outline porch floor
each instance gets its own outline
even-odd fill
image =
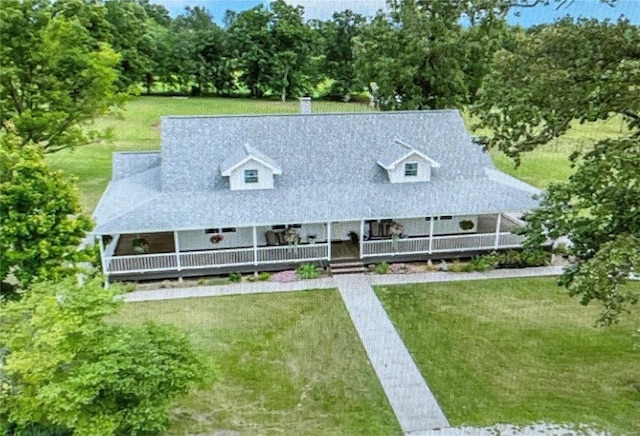
[[[173,232],[160,232],[162,233],[128,234],[124,234],[120,236],[115,251],[115,255],[119,256],[137,255],[142,254],[133,250],[132,241],[138,237],[145,238],[149,244],[148,254],[170,253],[175,252],[175,244]]]
[[[360,259],[359,246],[350,241],[331,241],[331,255],[332,259]]]

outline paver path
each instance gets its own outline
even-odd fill
[[[444,428],[450,425],[387,315],[364,274],[353,274],[333,277],[363,345],[403,431],[406,434],[440,428]]]

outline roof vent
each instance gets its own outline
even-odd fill
[[[311,102],[311,98],[309,97],[303,97],[299,99],[300,103],[300,113],[303,114],[310,114],[312,113]]]

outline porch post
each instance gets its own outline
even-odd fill
[[[327,259],[330,260],[331,260],[331,221],[327,222],[327,244],[328,252]]]
[[[174,243],[176,259],[176,265],[179,272],[181,270],[181,266],[179,250],[179,241],[178,232],[174,230]]]
[[[253,227],[253,240],[254,260],[254,265],[258,265],[258,258],[257,239],[257,230],[255,224]]]
[[[108,264],[105,258],[105,249],[102,235],[98,235],[97,237],[99,242],[99,246],[101,263],[103,273],[106,277],[108,270]]]
[[[360,244],[359,251],[359,257],[361,258],[363,257],[364,237],[364,220],[361,220],[360,229],[360,233],[359,246]]]
[[[434,216],[431,216],[429,232],[429,244],[428,253],[430,254],[432,253],[433,243],[434,223]]]
[[[497,219],[496,230],[494,246],[494,250],[495,248],[497,250],[499,247],[500,229],[501,225],[501,221],[502,213],[498,213]]]

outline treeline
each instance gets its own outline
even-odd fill
[[[173,18],[165,7],[146,0],[58,0],[54,2],[35,0],[16,2],[9,0],[4,6],[14,3],[16,9],[32,9],[24,16],[49,13],[52,17],[63,16],[72,23],[84,27],[96,46],[107,44],[119,55],[116,84],[118,92],[168,92],[189,95],[211,94],[224,95],[276,96],[283,99],[311,94],[325,98],[347,100],[368,90],[371,81],[377,85],[375,91],[382,108],[435,108],[468,103],[473,100],[495,51],[509,43],[517,29],[509,28],[505,20],[508,2],[502,0],[467,2],[405,0],[400,2],[390,2],[388,10],[370,20],[349,10],[335,13],[330,21],[305,20],[303,8],[278,0],[272,2],[268,8],[261,5],[241,12],[227,11],[221,27],[204,7],[187,7],[181,15]],[[25,38],[18,28],[16,38]]]

